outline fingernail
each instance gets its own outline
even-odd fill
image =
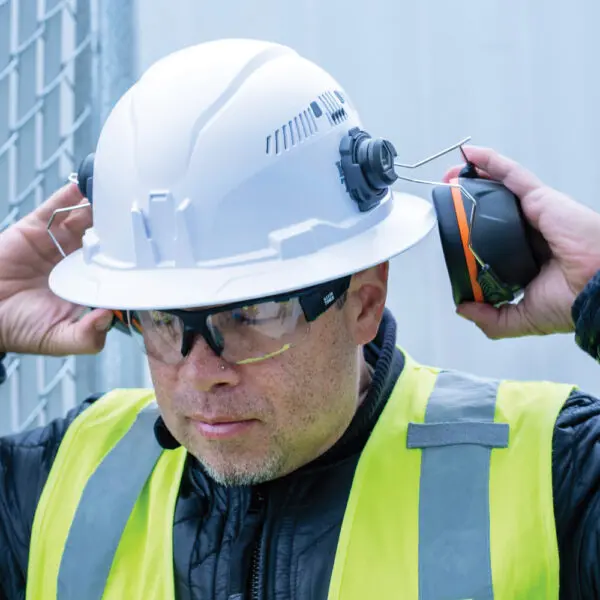
[[[97,321],[95,325],[96,330],[100,332],[104,332],[108,331],[111,327],[113,322],[113,314],[108,314]]]

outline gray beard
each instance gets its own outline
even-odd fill
[[[236,466],[224,472],[216,469],[209,464],[203,461],[200,457],[196,457],[202,468],[207,475],[218,484],[224,487],[233,487],[252,486],[276,479],[281,476],[284,461],[282,455],[272,457],[265,463],[258,468],[251,470]]]

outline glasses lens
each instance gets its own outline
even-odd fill
[[[177,364],[184,358],[181,353],[183,333],[184,329],[183,322],[179,317],[166,312],[154,310],[147,310],[145,311],[136,311],[143,334],[144,350],[151,357],[168,364]]]
[[[222,340],[223,358],[229,362],[240,364],[254,362],[274,356],[299,344],[306,338],[309,328],[298,299],[296,298],[283,302],[265,302],[211,314],[208,320],[208,326],[215,340]]]
[[[298,298],[283,302],[266,302],[233,309],[220,311],[209,315],[206,322],[214,345],[223,349],[222,354],[223,359],[231,363],[242,364],[255,362],[275,356],[302,342],[308,334],[310,324],[306,321]],[[151,310],[149,311],[136,311],[143,334],[145,352],[151,357],[168,364],[177,364],[185,358],[181,353],[185,319],[167,312]]]

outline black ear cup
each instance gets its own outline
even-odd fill
[[[94,159],[95,155],[91,152],[81,163],[77,173],[78,183],[78,187],[82,195],[91,203],[93,203],[93,179]]]
[[[549,248],[538,233],[533,231],[524,218],[518,198],[504,186],[497,182],[479,178],[461,177],[451,183],[459,183],[469,194],[456,187],[438,186],[434,188],[432,196],[438,219],[438,227],[455,305],[469,301],[484,302],[497,305],[514,300],[518,295],[539,272],[541,266],[550,255]],[[475,200],[475,205],[469,196]]]

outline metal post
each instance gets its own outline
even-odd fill
[[[135,81],[137,65],[137,55],[134,23],[135,19],[134,0],[99,0],[98,8],[99,12],[99,40],[100,52],[99,56],[100,66],[100,116],[103,123],[117,101]]]
[[[137,42],[135,38],[135,0],[99,0],[98,8],[99,36],[99,80],[100,84],[99,95],[100,100],[99,113],[103,124],[117,101],[135,81],[137,68]],[[117,387],[134,387],[143,385],[144,376],[143,367],[144,358],[136,342],[122,333],[114,331],[108,334],[105,348],[101,355],[102,361],[101,385],[104,392]]]
[[[94,125],[97,110],[92,103],[97,49],[93,41],[91,8],[94,0],[0,0],[0,232],[28,213],[64,183],[81,155],[91,151],[97,135]],[[6,362],[8,379],[0,389],[0,434],[17,431],[44,424],[71,408],[96,388],[97,359],[93,357],[48,357],[8,355]]]

